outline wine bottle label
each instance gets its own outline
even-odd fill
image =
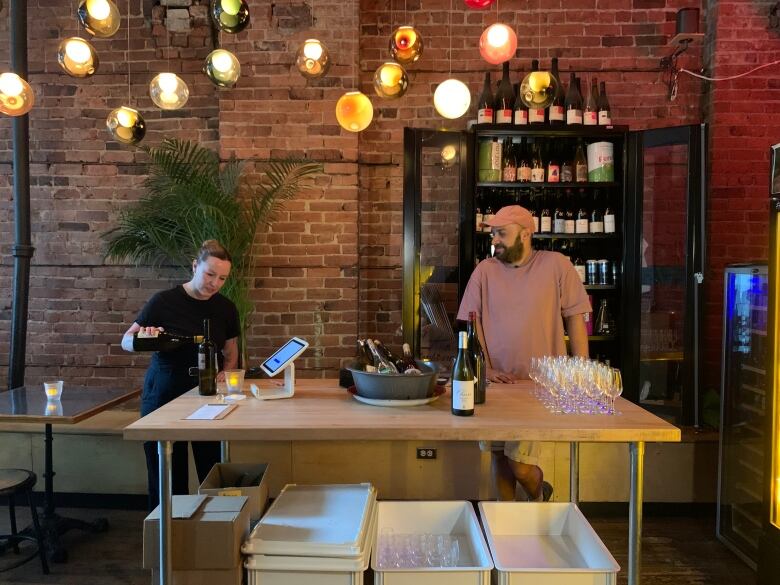
[[[554,220],[553,229],[554,233],[565,233],[565,221],[562,219],[556,219]]]
[[[511,124],[513,120],[513,111],[510,109],[500,109],[496,111],[496,123],[501,124]]]
[[[574,266],[574,267],[582,283],[586,283],[586,273],[585,266],[581,264],[577,265]]]
[[[503,170],[502,177],[503,182],[515,182],[517,179],[516,167],[512,166],[505,166]]]
[[[552,105],[549,109],[549,118],[551,122],[564,122],[564,107],[559,105]]]
[[[528,111],[525,109],[519,109],[514,111],[514,125],[528,125]]]
[[[569,234],[574,234],[575,232],[575,221],[573,220],[565,220],[564,225],[564,233]]]
[[[604,231],[604,225],[603,221],[591,221],[589,225],[589,229],[590,233],[603,233]]]
[[[532,217],[534,225],[534,232],[539,232],[540,230],[539,220],[539,216],[535,215],[532,216]]]
[[[561,168],[560,177],[560,182],[573,182],[573,176],[572,167],[567,165]]]
[[[550,182],[560,182],[560,166],[551,164],[548,166],[547,181]]]
[[[548,216],[541,216],[541,233],[550,233],[552,230],[552,218]]]
[[[483,214],[479,213],[478,212],[475,216],[475,221],[476,231],[481,231],[483,228]]]
[[[496,141],[491,144],[491,169],[500,171],[502,167],[502,147],[501,143]]]
[[[544,168],[531,168],[530,178],[531,182],[544,182],[545,172]]]
[[[611,116],[611,112],[607,110],[603,110],[598,112],[598,125],[603,125],[607,126],[612,124]]]
[[[605,233],[614,233],[616,230],[615,219],[615,215],[604,215],[604,229]]]
[[[577,164],[575,170],[575,178],[576,182],[588,182],[588,174],[587,165],[583,164]]]
[[[472,410],[474,407],[474,379],[467,381],[452,380],[452,408],[455,410]]]
[[[482,231],[486,233],[490,233],[491,229],[491,226],[486,224],[494,219],[494,214],[485,214],[483,217],[483,224]]]
[[[521,166],[518,172],[518,180],[522,182],[530,182],[531,180],[532,170],[530,166]]]
[[[593,111],[584,112],[583,120],[584,124],[585,125],[593,126],[598,124],[598,117],[597,112]]]
[[[545,109],[541,108],[529,108],[529,123],[544,123],[545,119]]]
[[[371,373],[377,372],[377,368],[373,365],[367,364],[365,367],[365,371]]]
[[[488,124],[493,122],[493,117],[494,113],[492,108],[486,108],[478,110],[478,124],[488,123]]]
[[[589,233],[589,219],[577,219],[575,226],[575,233]]]
[[[583,124],[583,114],[582,110],[576,109],[567,110],[566,122],[570,125],[577,124]]]
[[[198,355],[198,366],[199,370],[202,370],[206,369],[206,354],[203,352],[199,352]]]

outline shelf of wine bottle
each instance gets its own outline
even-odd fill
[[[586,138],[591,137],[596,138],[622,136],[629,130],[628,126],[598,126],[568,125],[562,124],[558,125],[540,124],[519,125],[501,124],[476,124],[471,127],[479,137],[498,137],[527,135],[545,137],[581,137]]]
[[[521,189],[551,188],[554,189],[577,189],[612,188],[622,187],[621,183],[615,182],[553,182],[477,182],[476,187],[481,188]]]
[[[614,285],[605,285],[583,284],[585,290],[590,291],[604,291],[615,290],[618,288]]]
[[[577,234],[555,233],[534,233],[532,237],[535,239],[615,239],[619,237],[619,233],[615,232],[616,233],[587,233]],[[474,233],[478,236],[492,237],[491,232],[482,232],[478,231]]]
[[[617,335],[589,335],[588,338],[589,341],[598,342],[606,342],[613,341],[617,340]],[[565,334],[565,341],[569,341],[569,336]]]

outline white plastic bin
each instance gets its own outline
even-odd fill
[[[464,501],[399,501],[399,502],[378,502],[377,533],[381,534],[384,529],[390,529],[397,534],[448,534],[457,538],[460,552],[458,565],[453,567],[435,567],[413,568],[384,567],[379,565],[375,545],[371,563],[374,574],[374,585],[489,585],[493,565],[490,554],[471,503]]]
[[[267,513],[258,524],[242,548],[243,553],[250,555],[245,562],[248,576],[248,585],[362,585],[364,572],[368,567],[376,530],[377,507],[375,489],[369,484],[354,485],[286,486]]]
[[[479,502],[480,514],[496,569],[496,585],[614,585],[620,567],[576,505],[568,503],[501,502]]]

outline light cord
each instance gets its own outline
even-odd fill
[[[132,105],[131,104],[131,82],[130,75],[131,77],[130,68],[130,36],[129,32],[130,26],[130,0],[128,0],[127,7],[127,29],[126,33],[127,45],[127,53],[126,57],[127,63],[127,70],[128,92],[128,106]]]
[[[780,60],[776,60],[769,63],[763,64],[743,73],[731,76],[723,77],[711,77],[693,72],[684,68],[679,69],[678,72],[685,73],[694,77],[709,81],[727,81],[737,79],[751,74],[764,68],[779,64],[780,64]]]

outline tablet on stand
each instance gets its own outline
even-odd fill
[[[295,376],[294,360],[301,355],[310,344],[297,336],[288,341],[260,365],[261,370],[271,377],[275,376],[280,372],[284,371],[284,385],[280,388],[261,388],[254,384],[250,384],[250,391],[256,398],[265,400],[287,398],[294,396]]]

